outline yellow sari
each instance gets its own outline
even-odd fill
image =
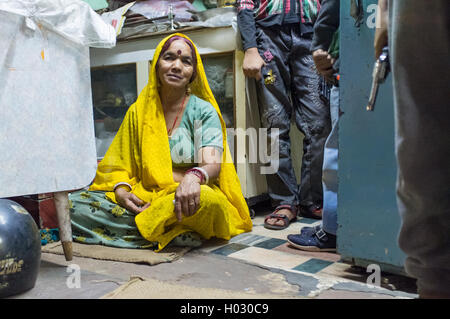
[[[113,190],[115,183],[126,182],[132,186],[131,192],[144,201],[151,203],[150,207],[136,216],[135,221],[139,231],[144,238],[153,242],[158,242],[158,252],[162,249],[175,237],[186,232],[193,231],[208,239],[212,237],[228,239],[241,233],[251,231],[252,225],[249,212],[231,156],[227,143],[226,126],[206,78],[201,58],[196,47],[194,46],[197,62],[197,75],[191,86],[191,93],[212,104],[218,113],[222,127],[223,141],[223,150],[221,169],[217,185],[201,185],[200,208],[193,216],[183,218],[181,222],[177,221],[174,211],[174,194],[179,184],[174,181],[169,143],[163,110],[157,87],[156,65],[163,45],[169,38],[176,35],[189,39],[184,34],[177,33],[164,38],[156,48],[147,85],[140,94],[136,102],[130,107],[118,132],[110,147],[98,167],[94,181],[89,190],[98,190],[107,191],[107,197],[117,203]]]

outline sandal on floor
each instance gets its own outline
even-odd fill
[[[275,210],[275,211],[265,217],[264,222],[264,227],[268,229],[277,230],[282,230],[287,228],[290,224],[292,222],[297,220],[297,214],[295,209],[290,205],[279,205]],[[296,216],[291,219],[290,219],[284,214],[277,214],[277,212],[282,209],[288,209]],[[268,218],[269,219],[273,219],[282,220],[284,221],[284,225],[274,225],[267,223]]]

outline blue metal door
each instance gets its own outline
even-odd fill
[[[344,113],[340,119],[339,136],[340,149],[339,164],[338,251],[344,260],[364,267],[370,264],[378,264],[382,270],[394,273],[404,274],[403,267],[405,256],[398,246],[397,239],[400,223],[396,202],[396,166],[394,144],[394,121],[391,76],[380,88],[374,112],[366,111],[371,85],[374,56],[373,42],[375,30],[375,21],[377,6],[377,0],[361,0],[363,15],[359,26],[355,25],[355,19],[350,15],[351,0],[341,1],[340,54],[341,60],[340,103]]]

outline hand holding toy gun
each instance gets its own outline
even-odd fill
[[[389,49],[386,45],[383,49],[381,54],[375,63],[372,76],[373,80],[372,81],[372,85],[368,104],[366,108],[367,111],[373,111],[378,93],[379,85],[380,84],[384,83],[390,71],[389,54]]]

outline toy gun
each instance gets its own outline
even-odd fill
[[[389,55],[389,47],[384,47],[380,56],[375,63],[372,76],[373,80],[372,81],[372,85],[368,104],[366,108],[367,111],[373,111],[378,93],[379,85],[380,84],[384,83],[390,70]]]

